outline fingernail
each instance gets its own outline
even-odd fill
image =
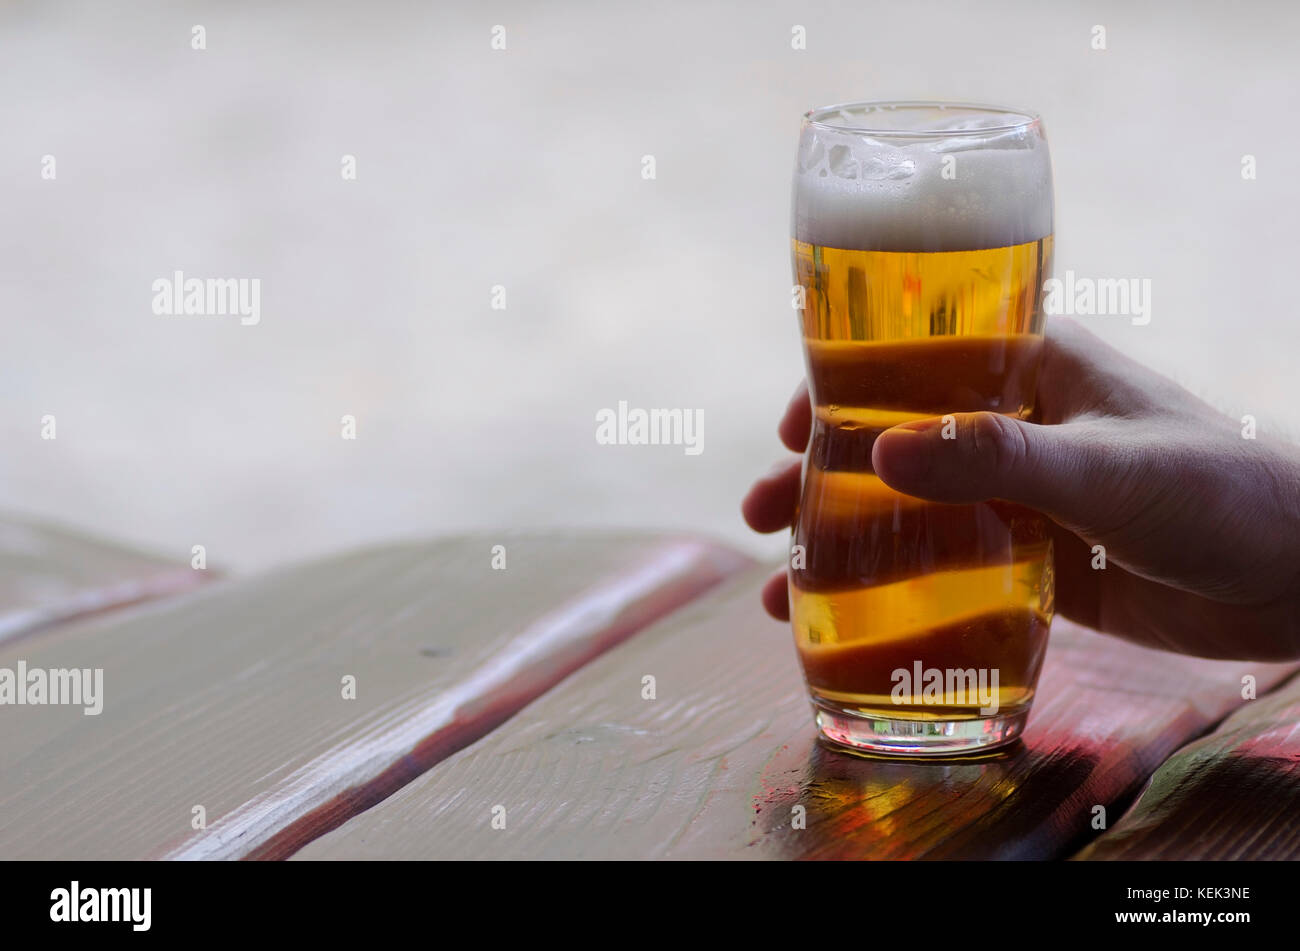
[[[895,428],[887,431],[878,438],[873,456],[878,475],[888,483],[896,487],[901,483],[914,484],[924,481],[929,475],[933,466],[933,442],[928,429]]]

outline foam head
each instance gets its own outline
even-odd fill
[[[1035,241],[1052,234],[1053,209],[1050,159],[1040,120],[1025,114],[982,107],[867,104],[816,110],[804,121],[794,179],[793,224],[795,238],[817,245],[845,249],[922,252],[987,249]]]

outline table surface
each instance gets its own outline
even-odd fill
[[[87,717],[80,706],[0,706],[0,858],[846,858],[1083,858],[1300,858],[1300,681],[1287,681],[1297,665],[1207,661],[1154,652],[1056,620],[1028,731],[1014,748],[980,758],[906,762],[835,754],[817,744],[789,629],[762,614],[756,588],[771,569],[712,541],[644,533],[463,537],[377,547],[239,580],[208,579],[206,572],[54,528],[10,521],[0,528],[0,669],[103,669],[103,712]],[[1243,679],[1252,677],[1259,699],[1243,699]]]

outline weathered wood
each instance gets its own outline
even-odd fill
[[[490,735],[447,760],[395,796],[301,850],[299,858],[1045,858],[1058,856],[1090,835],[1093,805],[1113,807],[1131,797],[1167,754],[1238,704],[1239,675],[1249,669],[1263,689],[1283,676],[1286,667],[1201,661],[1142,649],[1057,620],[1037,703],[1022,745],[983,760],[924,762],[873,760],[830,752],[817,745],[788,627],[763,616],[756,591],[768,570],[755,570],[707,595],[592,663]],[[656,700],[642,699],[646,675],[656,677]],[[793,828],[796,805],[806,809],[806,829]],[[505,829],[493,828],[493,817],[504,815]]]
[[[80,707],[0,706],[0,858],[279,857],[380,800],[446,755],[481,736],[596,655],[750,562],[712,543],[680,538],[624,535],[591,538],[525,537],[474,538],[387,547],[218,585],[146,610],[69,627],[0,649],[0,666],[103,668],[103,714],[85,717]],[[491,569],[492,545],[505,545],[507,570]],[[193,809],[205,808],[207,828],[192,831]],[[342,680],[356,678],[356,699],[343,698]]]
[[[193,588],[208,578],[205,572],[192,569],[187,558],[169,561],[63,529],[14,518],[0,519],[0,642],[9,641],[71,619],[154,598],[172,595]]]
[[[1272,695],[1247,703],[1210,734],[1178,750],[1156,771],[1143,793],[1122,819],[1078,855],[1079,859],[1104,860],[1198,859],[1211,860],[1300,860],[1300,679],[1291,681]]]

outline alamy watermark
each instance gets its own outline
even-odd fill
[[[0,705],[81,705],[85,716],[98,716],[103,710],[103,669],[28,668],[25,661],[19,660],[15,668],[0,667]]]
[[[686,455],[699,455],[703,450],[703,409],[655,409],[629,408],[627,401],[620,400],[616,409],[602,408],[596,414],[596,442],[601,445],[682,445]]]
[[[158,278],[151,283],[153,292],[152,309],[154,314],[160,316],[239,316],[241,325],[250,326],[260,323],[260,278],[186,278],[182,271],[176,270],[171,278]]]
[[[1113,316],[1130,317],[1134,325],[1141,326],[1151,323],[1151,280],[1147,278],[1100,278],[1076,277],[1074,270],[1066,270],[1064,279],[1052,278],[1045,281],[1043,287],[1044,294],[1043,309],[1049,315],[1080,316]]]
[[[56,888],[50,892],[51,907],[49,915],[52,922],[61,923],[91,922],[96,923],[129,923],[136,932],[150,931],[151,925],[151,903],[152,891],[150,887],[95,888],[82,886],[78,880],[72,880],[68,888]]]
[[[919,659],[913,663],[912,669],[897,668],[890,674],[895,687],[891,690],[891,701],[896,704],[915,704],[919,701],[922,705],[964,706],[978,705],[980,714],[987,716],[995,715],[999,708],[999,672],[997,668],[947,668],[926,668]]]

